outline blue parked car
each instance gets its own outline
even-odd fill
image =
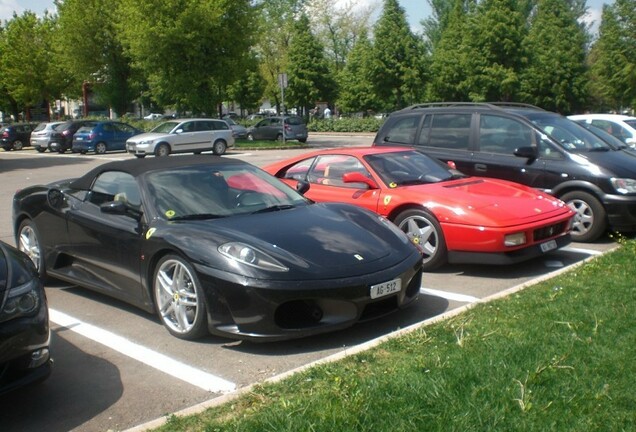
[[[135,135],[144,132],[128,124],[114,121],[93,121],[79,128],[73,136],[72,147],[72,152],[85,154],[93,151],[97,154],[102,154],[108,151],[119,150],[125,150],[126,140]]]

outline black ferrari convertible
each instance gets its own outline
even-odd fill
[[[345,328],[359,321],[379,317],[414,302],[420,290],[422,257],[420,250],[385,218],[348,204],[316,204],[253,165],[234,159],[198,155],[173,158],[155,158],[110,162],[95,168],[82,177],[23,189],[14,196],[13,215],[16,245],[32,259],[42,277],[50,276],[107,294],[157,314],[172,335],[189,340],[208,333],[241,339],[270,340],[294,338]]]

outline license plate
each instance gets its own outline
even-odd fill
[[[79,141],[83,141],[83,138],[81,137],[77,137],[75,138],[74,139],[74,140]]]
[[[546,252],[553,250],[557,248],[557,243],[555,240],[551,240],[544,243],[540,244],[541,251],[545,253]]]
[[[401,291],[401,279],[395,279],[390,281],[375,285],[372,285],[370,289],[370,297],[373,299],[385,296]]]

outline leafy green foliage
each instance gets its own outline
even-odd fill
[[[599,30],[599,38],[593,46],[590,58],[592,66],[593,85],[602,107],[608,107],[619,112],[628,107],[636,108],[636,38],[636,0],[618,0],[612,5],[604,5],[603,10],[602,20]]]
[[[577,22],[577,17],[566,0],[538,0],[536,13],[532,18],[529,33],[524,42],[524,48],[528,55],[528,65],[522,73],[521,88],[522,100],[549,110],[569,114],[583,107],[587,94],[587,79],[585,59],[586,36],[583,29]]]
[[[339,75],[338,80],[340,91],[337,103],[340,112],[347,113],[364,112],[367,110],[375,110],[380,109],[381,104],[378,99],[374,90],[374,85],[372,81],[372,69],[373,65],[372,54],[372,46],[366,34],[362,33],[350,53],[347,59],[346,65]]]
[[[213,114],[224,99],[227,86],[233,83],[245,68],[249,47],[253,44],[255,11],[249,0],[222,0],[158,2],[147,0],[140,0],[133,2],[120,2],[117,9],[119,17],[118,35],[128,54],[135,59],[134,65],[147,77],[148,86],[153,97],[159,105],[175,105],[179,112],[189,110],[196,114],[203,113]],[[228,35],[234,35],[237,28],[241,30],[239,37],[229,39]]]
[[[330,101],[335,93],[335,79],[330,75],[328,65],[324,55],[324,48],[316,37],[311,32],[309,18],[303,14],[295,23],[289,49],[288,81],[289,85],[286,91],[286,105],[300,107],[302,115],[307,115],[310,109],[315,106],[316,101]]]
[[[6,107],[17,117],[18,113],[18,107],[25,108],[37,106],[61,95],[66,83],[63,73],[55,62],[51,62],[49,53],[52,49],[55,21],[48,15],[41,19],[31,12],[27,11],[20,16],[14,15],[0,35],[0,88],[4,97]]]
[[[421,101],[424,95],[425,70],[426,60],[424,43],[412,33],[408,24],[404,10],[396,0],[384,0],[383,12],[374,27],[374,41],[372,53],[373,66],[372,71],[372,78],[377,98],[382,104],[382,110],[391,111]]]

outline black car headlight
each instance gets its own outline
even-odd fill
[[[235,262],[258,268],[262,270],[278,272],[286,272],[290,269],[279,262],[279,261],[267,254],[247,244],[239,242],[229,242],[218,247],[218,251],[224,256]]]
[[[623,194],[636,193],[636,180],[628,178],[611,178],[611,182],[613,186],[617,192]]]
[[[37,280],[32,280],[24,284],[16,287],[9,288],[7,297],[4,306],[0,312],[0,322],[4,322],[13,319],[34,314],[39,309],[40,301],[39,286]]]

